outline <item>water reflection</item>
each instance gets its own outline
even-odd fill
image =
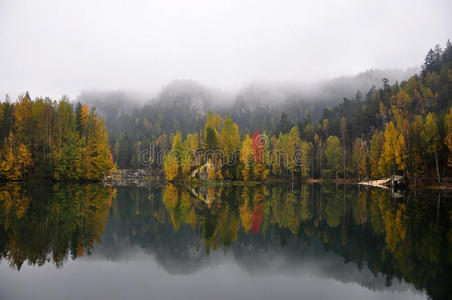
[[[208,267],[232,259],[240,268],[252,274],[291,275],[307,272],[320,278],[331,278],[343,282],[353,282],[372,290],[405,290],[408,284],[435,299],[447,298],[450,293],[449,279],[452,269],[452,204],[447,193],[410,191],[396,198],[386,191],[349,185],[304,185],[294,190],[279,186],[233,187],[202,187],[190,188],[171,185],[149,189],[134,187],[118,187],[113,190],[98,185],[39,187],[25,189],[16,185],[10,185],[0,190],[1,215],[0,256],[12,267],[20,269],[24,261],[39,265],[51,261],[60,267],[70,254],[74,260],[84,253],[92,254],[92,260],[130,261],[135,253],[143,250],[154,257],[156,262],[169,274],[196,274]]]
[[[25,186],[20,183],[8,183],[0,189],[0,259],[8,262],[11,267],[19,270],[25,261],[32,265],[40,266],[50,261],[60,267],[70,254],[74,258],[83,255],[85,251],[89,253],[95,242],[99,242],[105,227],[105,223],[108,215],[108,208],[111,203],[111,189],[96,185],[83,185]]]

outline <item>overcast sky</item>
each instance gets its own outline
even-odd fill
[[[49,0],[0,0],[0,97],[7,93],[13,96],[28,90],[32,96],[60,97],[64,93],[74,98],[84,89],[114,90],[121,89],[154,92],[173,79],[193,79],[208,85],[231,90],[253,81],[309,81],[346,74],[355,74],[370,68],[404,68],[420,65],[428,49],[438,42],[444,45],[446,40],[452,37],[452,0],[363,1],[359,0],[340,1],[228,0],[164,0],[158,1],[122,0],[81,0],[71,1]]]

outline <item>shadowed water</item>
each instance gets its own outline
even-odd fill
[[[0,188],[0,299],[285,299],[446,299],[452,290],[449,283],[452,269],[452,204],[449,193],[427,191],[413,191],[397,193],[351,185],[304,185],[294,188],[278,186],[191,188],[168,185],[163,187],[106,187],[99,185],[73,185],[35,186],[20,184],[8,184]]]

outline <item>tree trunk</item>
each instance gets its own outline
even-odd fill
[[[343,176],[344,180],[346,177],[346,172],[345,167],[346,169],[345,162],[345,152],[346,154],[345,149],[345,142],[344,144],[343,159]]]
[[[440,176],[438,162],[438,157],[436,149],[435,152],[435,160],[436,168],[438,183],[440,183]]]
[[[360,151],[358,152],[357,167],[357,171],[358,181],[360,181]]]
[[[314,147],[313,149],[312,158],[312,162],[311,166],[312,166],[311,174],[311,178],[314,178]]]
[[[322,163],[322,157],[320,154],[320,163],[319,161],[320,169],[320,174],[321,180],[323,180],[323,176]]]
[[[337,173],[337,159],[336,157],[335,164],[335,173],[336,185],[337,183],[338,176]]]

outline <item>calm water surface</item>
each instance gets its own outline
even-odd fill
[[[0,299],[429,299],[447,299],[452,293],[452,196],[446,192],[416,191],[397,193],[348,185],[304,185],[293,189],[277,186],[211,188],[203,187],[191,188],[168,185],[163,187],[106,187],[99,185],[40,185],[8,184],[0,187]]]

